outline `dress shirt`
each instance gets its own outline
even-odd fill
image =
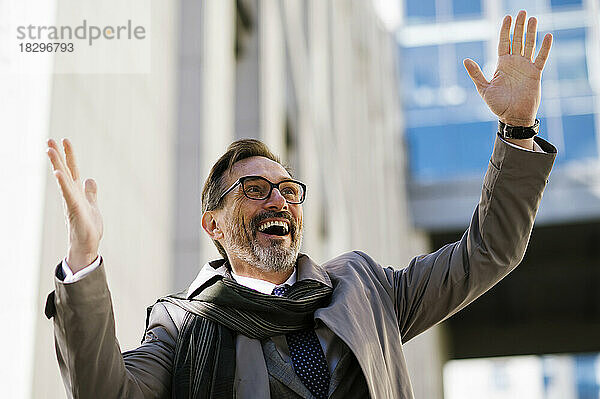
[[[75,273],[73,273],[67,263],[66,258],[61,263],[63,274],[65,277],[62,282],[66,284],[76,282],[80,280],[88,274],[97,268],[101,262],[101,256],[97,256],[97,257],[91,264],[87,266]]]
[[[297,278],[297,272],[295,267],[293,272],[287,280],[283,283],[279,285],[263,280],[258,279],[244,276],[240,276],[235,273],[231,270],[231,274],[235,281],[239,284],[265,294],[270,295],[272,294],[274,288],[279,287],[285,285],[292,285],[296,282]]]

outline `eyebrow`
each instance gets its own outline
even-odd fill
[[[289,176],[276,179],[277,180],[272,180],[272,179],[262,174],[247,174],[240,176],[231,182],[230,186],[232,184],[241,178],[246,177],[254,176],[258,176],[263,178],[266,179],[271,182],[276,183],[286,180],[296,180],[293,176]]]

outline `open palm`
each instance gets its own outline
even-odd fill
[[[524,28],[526,17],[526,11],[520,11],[517,16],[513,36],[512,47],[510,37],[511,19],[510,15],[505,17],[502,24],[498,48],[498,62],[496,70],[491,80],[487,81],[477,63],[470,59],[464,60],[464,64],[479,93],[493,113],[504,123],[515,126],[530,126],[534,124],[541,97],[541,75],[548,57],[552,42],[552,34],[545,34],[538,56],[532,61],[535,48],[537,23],[536,18],[530,18],[527,24],[526,40],[524,42]]]
[[[69,238],[69,249],[67,257],[67,262],[72,271],[76,272],[89,264],[96,258],[100,240],[103,233],[103,224],[97,201],[97,185],[93,179],[86,179],[82,185],[72,145],[68,139],[63,140],[65,158],[64,160],[56,142],[50,138],[48,142],[47,154],[52,164],[54,174],[61,190],[64,202],[65,216],[67,222]]]

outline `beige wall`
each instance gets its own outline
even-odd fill
[[[197,133],[201,135],[200,158],[200,176],[203,183],[213,164],[222,154],[234,138],[234,101],[235,61],[234,55],[235,17],[235,2],[231,0],[223,0],[218,2],[210,1],[203,3],[202,23],[204,27],[202,34],[201,71],[197,71],[203,76],[202,108],[198,108],[202,115],[202,120]],[[218,253],[212,242],[205,233],[201,230],[201,249],[198,261],[199,266],[203,264],[208,260],[219,257]]]
[[[24,3],[0,2],[0,40],[2,44],[0,52],[0,120],[2,124],[0,155],[0,180],[2,184],[0,191],[0,252],[2,256],[0,271],[7,281],[3,290],[4,301],[0,308],[0,313],[4,326],[0,332],[0,341],[4,343],[0,353],[0,398],[26,399],[31,396],[31,380],[33,376],[35,327],[38,316],[38,291],[40,252],[42,238],[40,228],[43,217],[42,211],[45,186],[46,161],[43,156],[50,109],[51,62],[47,59],[39,59],[37,65],[38,73],[31,75],[12,73],[23,67],[17,54],[13,53],[12,29],[8,29],[12,20],[44,16],[52,20],[54,1],[47,1],[30,11]]]
[[[117,335],[123,350],[138,346],[143,333],[146,306],[151,305],[159,294],[170,292],[172,271],[172,202],[174,167],[175,122],[174,112],[178,3],[154,1],[152,5],[152,41],[151,74],[107,74],[53,75],[49,135],[54,138],[70,137],[74,143],[82,174],[96,179],[99,187],[99,202],[105,226],[100,252],[104,258],[115,309]],[[42,315],[46,296],[52,289],[52,275],[54,267],[66,253],[67,238],[59,192],[51,173],[46,173],[47,186],[44,197],[44,211],[39,286],[36,317],[35,362],[32,398],[64,398],[65,394],[54,353],[52,323]],[[69,9],[58,9],[58,21],[63,13],[69,13]]]

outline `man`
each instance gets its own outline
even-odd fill
[[[510,39],[511,17],[505,17],[500,33],[498,68],[489,83],[473,60],[464,60],[465,67],[488,106],[500,119],[500,130],[483,184],[481,200],[462,239],[431,254],[414,258],[403,270],[382,267],[364,253],[351,251],[319,266],[299,252],[302,236],[302,204],[306,195],[306,186],[294,178],[259,140],[241,140],[233,143],[211,170],[202,193],[202,227],[216,245],[224,259],[207,263],[187,291],[162,298],[149,311],[145,338],[140,348],[121,354],[115,337],[110,295],[107,288],[102,259],[96,254],[102,233],[102,220],[96,203],[97,187],[93,180],[87,179],[82,189],[71,143],[64,139],[65,161],[55,141],[48,140],[48,153],[66,205],[69,234],[69,255],[56,269],[56,291],[48,298],[47,315],[54,318],[57,357],[68,393],[77,398],[193,398],[222,397],[261,398],[413,398],[402,348],[403,343],[460,310],[511,271],[522,259],[556,150],[541,138],[533,138],[537,132],[536,115],[540,99],[540,78],[553,38],[547,34],[536,59],[532,63],[537,21],[530,18],[524,43],[525,11],[517,15],[512,43]]]

